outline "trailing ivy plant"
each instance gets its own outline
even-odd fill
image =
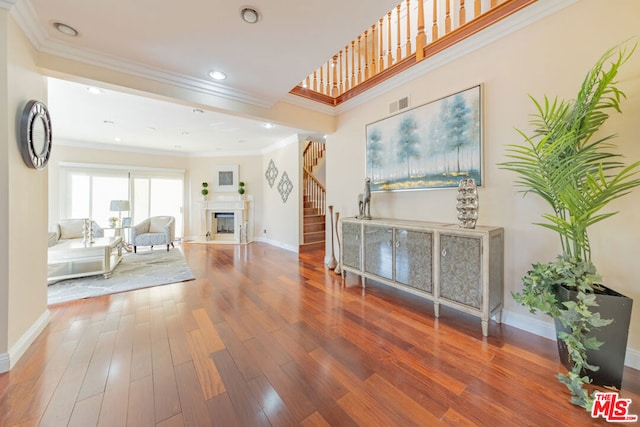
[[[596,350],[604,343],[587,336],[592,329],[608,325],[613,320],[601,318],[600,313],[591,310],[597,306],[593,290],[601,288],[599,284],[601,278],[596,272],[595,266],[589,261],[582,261],[564,256],[559,256],[555,261],[547,263],[535,263],[523,278],[523,292],[513,294],[515,301],[529,308],[534,315],[538,310],[560,321],[565,328],[569,328],[570,332],[559,332],[557,337],[566,344],[568,355],[572,368],[566,375],[560,373],[556,375],[559,381],[566,385],[572,394],[571,402],[590,411],[594,398],[583,388],[584,384],[590,383],[588,371],[597,371],[600,367],[587,363],[587,349]],[[557,290],[561,286],[577,291],[577,301],[558,302]]]
[[[572,369],[565,375],[558,373],[558,378],[572,393],[572,402],[589,410],[594,400],[583,387],[590,379],[587,372],[599,369],[587,362],[586,349],[599,349],[603,343],[586,337],[592,329],[609,324],[611,320],[600,319],[594,292],[600,290],[600,279],[591,260],[591,249],[588,232],[590,226],[612,216],[617,212],[602,212],[610,202],[627,194],[640,183],[637,177],[640,161],[625,166],[621,154],[615,152],[614,135],[601,136],[596,134],[613,110],[621,114],[620,101],[626,96],[617,86],[616,77],[620,68],[633,54],[637,45],[629,49],[622,45],[606,51],[588,72],[574,100],[549,99],[546,95],[541,102],[530,96],[537,110],[530,122],[534,129],[531,136],[517,130],[524,139],[524,145],[511,144],[506,147],[508,161],[500,164],[501,168],[517,173],[516,184],[525,195],[531,193],[541,197],[550,207],[552,212],[541,215],[545,221],[536,224],[557,232],[562,246],[562,254],[553,262],[535,264],[523,279],[524,285],[522,292],[513,295],[517,302],[528,307],[531,312],[541,311],[560,321],[571,332],[558,334],[558,338],[566,344]],[[577,300],[559,304],[556,294],[559,285],[577,291]]]

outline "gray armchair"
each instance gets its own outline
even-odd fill
[[[154,216],[145,220],[131,228],[131,245],[133,245],[134,253],[137,251],[137,246],[151,246],[152,249],[154,245],[167,245],[167,251],[169,251],[169,246],[174,246],[173,242],[175,237],[175,218],[171,216]]]

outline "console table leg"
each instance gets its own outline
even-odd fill
[[[482,332],[483,336],[488,336],[488,323],[490,323],[486,320],[482,320]]]
[[[440,305],[438,302],[434,302],[434,315],[435,317],[439,317]]]

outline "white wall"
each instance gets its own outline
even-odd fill
[[[365,125],[388,116],[388,104],[409,94],[413,108],[478,84],[483,84],[484,186],[479,191],[480,202],[479,223],[505,227],[505,322],[517,323],[521,327],[536,325],[545,331],[549,321],[543,317],[531,318],[526,309],[515,304],[510,293],[521,289],[521,278],[533,262],[550,260],[561,251],[556,236],[543,228],[532,225],[546,209],[545,205],[531,196],[523,198],[513,185],[514,175],[496,168],[496,164],[505,160],[504,144],[522,142],[513,127],[528,129],[528,116],[534,109],[527,94],[540,98],[544,94],[569,98],[574,97],[586,72],[605,50],[632,37],[637,41],[640,31],[637,18],[640,14],[640,2],[633,0],[610,2],[583,0],[555,14],[391,90],[366,103],[340,115],[336,132],[328,137],[327,168],[328,204],[333,204],[343,217],[357,214],[357,196],[362,190],[365,173]],[[640,189],[614,204],[611,210],[619,210],[620,214],[595,227],[591,234],[594,261],[607,285],[637,300],[640,296],[640,288],[637,284],[640,266],[636,259],[640,230]],[[372,200],[372,216],[437,221],[456,223],[455,189],[375,194]],[[612,116],[602,133],[618,133],[622,152],[631,160],[640,160],[640,120],[640,51],[622,68],[618,80],[628,99],[622,103],[623,114]],[[637,303],[632,316],[629,344],[640,365],[640,310]]]
[[[300,211],[301,203],[300,194],[301,182],[299,178],[302,145],[297,135],[279,143],[277,148],[265,153],[262,159],[262,184],[264,204],[263,209],[264,221],[261,228],[256,228],[256,238],[260,239],[292,251],[297,252],[300,244]],[[294,186],[285,204],[278,191],[278,186],[285,171]],[[270,187],[264,174],[271,159],[278,169],[278,174],[272,187]]]
[[[37,72],[35,63],[36,53],[22,32],[5,10],[0,8],[0,111],[0,128],[4,133],[0,140],[0,212],[0,235],[4,236],[0,255],[0,372],[5,371],[15,363],[48,321],[46,282],[47,237],[47,220],[43,212],[47,212],[47,171],[28,168],[22,160],[17,139],[19,118],[26,103],[32,99],[47,101],[47,88],[45,79]]]

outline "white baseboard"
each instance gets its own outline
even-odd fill
[[[266,243],[295,253],[299,253],[299,247],[288,244],[274,240],[262,237],[259,237],[254,239],[254,241]]]
[[[549,321],[544,321],[532,316],[525,315],[520,313],[504,310],[502,316],[502,322],[507,325],[556,341],[555,328],[553,322]],[[635,369],[640,369],[640,350],[638,350],[627,347],[625,358],[625,365]]]
[[[625,358],[625,365],[635,369],[640,369],[640,350],[633,349],[629,347],[627,347]]]
[[[9,354],[7,353],[3,353],[1,354],[0,355],[0,374],[3,373],[8,372],[10,368],[10,361]]]
[[[50,319],[50,312],[47,308],[42,314],[22,336],[10,350],[8,353],[0,354],[0,373],[8,372],[13,367],[48,324]]]

